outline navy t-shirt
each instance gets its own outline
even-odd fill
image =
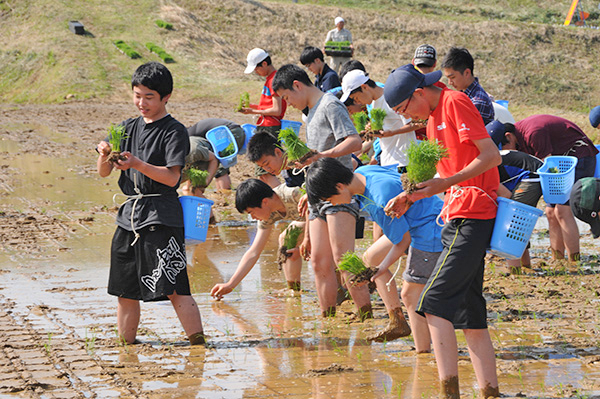
[[[121,150],[130,152],[141,160],[153,165],[169,167],[185,165],[185,158],[190,148],[189,139],[186,128],[172,116],[168,115],[163,118],[147,125],[141,117],[126,120],[122,124],[126,129],[126,137],[121,144]],[[135,208],[133,222],[136,230],[151,225],[158,224],[175,227],[183,227],[183,212],[178,197],[177,191],[178,185],[171,187],[155,181],[134,169],[129,169],[121,172],[118,183],[124,195],[135,195],[134,180],[141,194],[161,194],[157,196],[144,197],[138,200]],[[129,200],[122,204],[117,214],[117,224],[128,231],[132,231],[131,216],[134,200]]]

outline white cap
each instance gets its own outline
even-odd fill
[[[335,18],[335,25],[336,25],[341,22],[345,22],[345,21],[341,16],[340,18],[339,16]]]
[[[349,96],[352,91],[358,88],[369,80],[369,77],[365,75],[364,71],[357,69],[350,71],[344,75],[342,82],[342,89],[343,93],[340,99],[343,103],[347,100]]]
[[[247,60],[247,66],[244,73],[248,74],[253,72],[257,65],[268,57],[269,55],[265,50],[258,48],[254,48],[248,53]]]

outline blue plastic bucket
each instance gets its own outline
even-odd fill
[[[599,178],[600,178],[600,152],[596,155],[596,167],[594,177]],[[596,148],[600,151],[600,145],[596,145]]]
[[[575,177],[575,168],[579,159],[572,156],[549,156],[544,160],[544,164],[536,172],[540,177],[540,181],[545,202],[549,204],[563,204],[568,201]],[[558,169],[558,173],[548,172],[552,168]]]
[[[287,120],[281,120],[281,130],[288,128],[292,128],[294,132],[298,135],[300,134],[300,129],[302,125],[302,122],[299,122]]]
[[[224,168],[228,168],[234,166],[237,162],[238,147],[235,138],[227,126],[218,126],[206,132],[206,138],[211,144],[215,155]],[[228,147],[233,142],[234,153],[230,155],[223,157],[218,153]]]
[[[534,207],[508,199],[501,197],[497,197],[498,209],[491,240],[489,252],[510,259],[519,259],[525,250],[533,230],[538,219],[543,213],[543,211]]]
[[[507,100],[495,100],[496,103],[502,106],[507,109],[508,109],[508,107],[509,101]]]
[[[203,242],[206,240],[210,217],[211,208],[215,201],[194,196],[180,196],[179,199],[183,209],[184,223],[185,237],[186,239],[197,240]]]
[[[247,146],[249,141],[254,134],[256,129],[256,126],[252,124],[244,124],[240,126],[243,128],[245,135],[245,139],[244,144],[240,152],[247,149]]]

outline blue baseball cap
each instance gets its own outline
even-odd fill
[[[593,128],[598,128],[598,127],[600,123],[600,106],[596,106],[590,111],[589,118],[591,124]]]
[[[384,95],[385,100],[392,109],[404,101],[409,98],[416,89],[432,85],[441,79],[442,72],[438,70],[427,74],[423,74],[416,69],[412,64],[407,64],[392,71],[385,82]]]
[[[496,120],[494,120],[486,125],[486,129],[488,133],[492,139],[494,143],[500,147],[505,136],[506,130],[504,124]]]

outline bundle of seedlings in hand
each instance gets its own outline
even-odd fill
[[[293,225],[286,229],[286,233],[284,239],[283,245],[279,249],[277,261],[280,271],[287,258],[292,255],[286,252],[290,249],[296,248],[298,244],[298,240],[303,231],[303,229],[297,226]]]
[[[369,120],[367,113],[363,111],[362,111],[352,115],[353,123],[357,131],[362,138],[365,135],[366,131],[367,124]]]
[[[373,108],[370,113],[371,129],[373,133],[381,133],[383,130],[383,121],[386,116],[387,115],[385,110],[378,108]]]
[[[245,92],[241,94],[238,106],[233,110],[236,112],[240,112],[243,108],[247,108],[250,107],[250,103],[249,94],[248,92]]]
[[[225,158],[235,153],[235,149],[234,144],[235,143],[231,142],[230,143],[228,146],[218,152],[220,158]]]
[[[279,141],[283,144],[287,157],[288,163],[287,167],[290,168],[294,167],[295,162],[303,163],[306,160],[316,154],[316,153],[307,146],[296,134],[292,128],[287,128],[280,131],[278,137]]]
[[[111,124],[108,129],[109,141],[111,148],[111,152],[106,160],[112,165],[120,160],[123,161],[127,160],[127,158],[121,155],[121,147],[122,141],[127,137],[124,125],[117,125]]]
[[[377,268],[374,269],[366,267],[361,258],[354,252],[347,252],[343,254],[341,259],[338,265],[338,269],[349,272],[353,275],[349,280],[352,285],[361,285],[370,282],[370,279],[376,274]]]
[[[548,169],[548,173],[560,173],[560,170],[556,167],[551,167]]]
[[[404,191],[410,194],[417,190],[416,184],[432,179],[436,173],[436,166],[441,159],[448,156],[447,149],[442,145],[436,141],[425,140],[418,143],[412,142],[408,148],[407,152],[408,160],[408,164],[406,167],[406,173],[402,174],[401,178]]]
[[[185,170],[184,173],[186,178],[189,179],[193,188],[206,188],[207,184],[208,171],[198,169],[191,167]]]

